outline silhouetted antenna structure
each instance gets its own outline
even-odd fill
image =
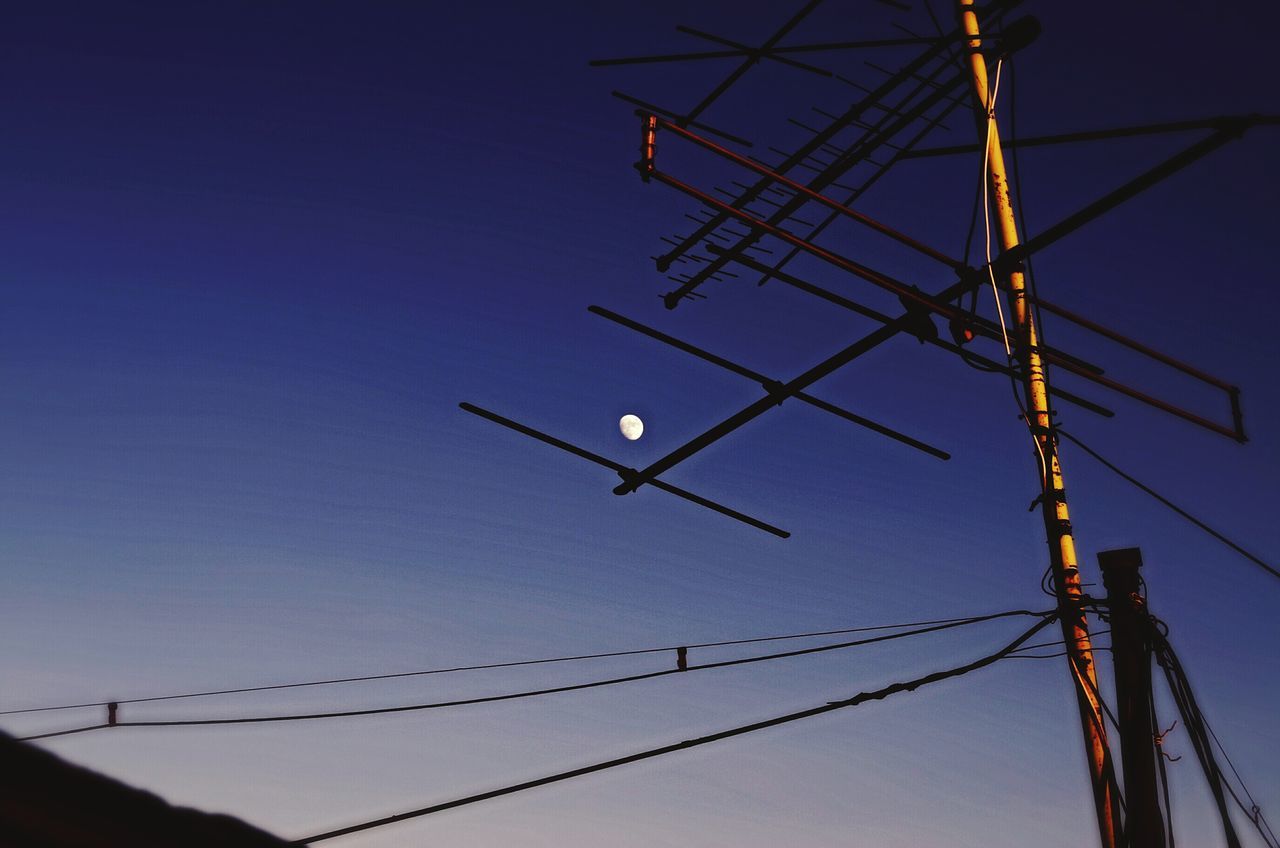
[[[1036,18],[1004,19],[1019,0],[954,0],[957,26],[947,33],[928,8],[938,35],[927,38],[899,25],[903,37],[793,45],[790,36],[821,3],[810,0],[757,46],[681,25],[678,32],[716,45],[716,49],[593,60],[594,67],[736,60],[733,70],[684,112],[615,91],[614,96],[638,108],[640,157],[634,166],[644,183],[659,183],[696,202],[685,215],[692,229],[662,236],[654,267],[676,286],[660,296],[669,311],[689,300],[706,300],[706,284],[737,285],[774,280],[881,325],[788,380],[774,377],[599,305],[591,313],[759,384],[764,395],[643,468],[632,469],[467,403],[463,409],[614,470],[622,480],[612,491],[621,496],[649,485],[785,538],[785,530],[667,484],[660,476],[791,397],[942,460],[951,454],[893,427],[814,395],[813,385],[893,338],[904,335],[954,356],[966,365],[1010,380],[1018,410],[1036,447],[1039,488],[1031,510],[1039,508],[1044,522],[1057,615],[1077,703],[1101,843],[1106,848],[1127,844],[1127,818],[1107,737],[1106,708],[1098,688],[1085,612],[1092,602],[1083,590],[1059,457],[1059,422],[1051,398],[1107,418],[1115,413],[1101,401],[1052,385],[1050,369],[1241,443],[1246,441],[1239,387],[1040,295],[1030,271],[1031,257],[1256,127],[1280,125],[1280,117],[1251,113],[1003,140],[997,115],[1002,68],[1040,35]],[[1025,232],[1017,174],[1016,149],[1173,133],[1201,133],[1199,138],[1036,233]],[[862,211],[858,201],[891,170],[909,160],[981,153],[983,182],[961,258]],[[726,130],[709,110],[757,65],[769,65],[858,92],[844,111],[816,107],[786,122],[805,134],[799,145],[753,144],[739,132]],[[1218,412],[1205,412],[1114,378],[1093,358],[1045,343],[1042,332],[1045,315],[1198,384],[1221,401]],[[892,274],[819,239],[836,221],[845,221],[912,254],[950,279],[927,289],[904,273]],[[801,255],[893,296],[902,310],[887,312],[809,281],[788,265]],[[824,53],[889,47],[918,49],[897,67],[866,58],[860,70],[875,77],[868,85],[834,71]],[[979,143],[926,147],[925,142],[960,110],[971,112]],[[673,143],[717,164],[717,184],[705,185],[710,168],[685,175],[666,163]],[[1275,569],[1131,477],[1118,473],[1273,574]],[[986,223],[985,262],[968,261],[979,210]],[[1198,747],[1226,815],[1219,771],[1202,733]],[[997,317],[978,315],[978,294],[990,285]],[[1012,176],[1005,168],[1004,150],[1015,151]]]
[[[751,45],[694,27],[676,26],[678,32],[716,48],[592,60],[596,68],[724,61],[736,63],[708,92],[690,95],[691,107],[663,106],[615,90],[614,96],[636,107],[641,126],[640,158],[635,166],[643,180],[672,188],[698,203],[685,217],[693,227],[659,238],[663,251],[650,258],[676,287],[661,296],[667,309],[706,297],[703,286],[775,281],[881,323],[881,327],[789,380],[767,375],[598,305],[589,309],[599,316],[759,383],[764,397],[643,468],[632,469],[500,415],[464,403],[461,408],[615,471],[623,479],[612,491],[626,495],[647,484],[783,538],[789,534],[770,523],[666,483],[659,476],[791,397],[938,458],[949,459],[948,452],[857,412],[813,396],[811,385],[903,333],[977,368],[1019,382],[1026,379],[1027,353],[1078,379],[1240,442],[1246,441],[1238,387],[1033,292],[1012,291],[1006,279],[1039,252],[1256,126],[1276,124],[1280,118],[1258,115],[1226,116],[999,141],[1001,148],[1031,147],[1168,133],[1207,132],[1204,137],[979,266],[953,255],[858,210],[855,204],[891,170],[907,160],[982,152],[981,145],[922,146],[959,109],[980,122],[986,118],[970,93],[972,75],[963,58],[972,37],[963,27],[925,37],[895,22],[900,37],[795,43],[792,36],[821,3],[809,0],[758,45]],[[1003,322],[979,315],[972,299],[988,283],[1033,308],[1204,385],[1223,398],[1224,414],[1212,416],[1113,378],[1091,359],[1038,341],[1032,351],[1022,349]],[[721,142],[755,148],[749,140],[706,119],[720,99],[756,67],[765,65],[859,93],[843,111],[817,107],[787,121],[806,135],[798,146],[763,145],[764,156],[736,151]],[[923,257],[955,281],[931,292],[818,242],[836,221],[848,221]],[[904,311],[892,315],[806,279],[786,266],[802,254],[895,295]],[[1040,27],[1032,17],[1005,21],[1018,0],[994,0],[981,10],[986,24],[1000,30],[975,47],[990,61],[1002,62],[1035,40]],[[663,150],[675,141],[738,169],[742,176],[705,188],[660,166],[659,139]],[[895,68],[870,57],[860,64],[877,78],[867,85],[822,64],[824,57],[889,48],[919,50]],[[1116,413],[1100,399],[1045,382],[1050,396],[1096,415],[1111,417]],[[994,341],[998,347],[988,355],[979,348]]]

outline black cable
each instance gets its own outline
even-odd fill
[[[328,685],[372,681],[421,676],[609,658],[675,651],[682,647],[689,649],[721,647],[891,629],[899,629],[969,621],[969,617],[918,621],[905,623],[868,626],[721,641],[534,659],[369,675],[216,690],[209,690],[166,695],[6,710],[0,711],[0,715],[10,715],[106,706],[110,703],[121,705]]]
[[[1280,579],[1280,571],[1245,549],[1224,535],[1176,505],[1157,492],[1120,469],[1077,438],[1057,427],[1057,434],[1068,439],[1104,466],[1190,522],[1274,576]]]
[[[1052,641],[1023,646],[1019,651],[1024,651],[1042,648],[1060,646],[1064,646],[1068,643],[1066,639]],[[1098,636],[1110,634],[1111,630],[1107,629],[1093,632],[1087,637],[1081,637],[1075,641],[1083,642]],[[1109,646],[1092,646],[1091,650],[1097,651],[1110,650]]]
[[[1163,733],[1156,737],[1156,749],[1155,754],[1162,794],[1167,848],[1176,848],[1168,776],[1165,764],[1166,755],[1162,749]],[[1148,693],[1148,701],[1150,709],[1151,725],[1152,729],[1160,727],[1156,711],[1154,685]],[[1148,646],[1147,665],[1149,669],[1152,658],[1150,646]],[[1148,681],[1151,682],[1151,675],[1148,675]]]
[[[1164,672],[1174,702],[1177,707],[1214,799],[1220,818],[1228,848],[1240,848],[1241,844],[1223,793],[1225,789],[1248,816],[1248,810],[1225,779],[1217,763],[1203,717],[1185,672],[1167,639],[1156,630],[1153,635],[1159,664]],[[1249,816],[1268,846],[1274,847],[1259,823]]]
[[[883,699],[899,692],[912,691],[921,686],[962,675],[990,665],[1003,658],[1054,620],[1057,613],[1048,613],[1040,621],[1002,649],[968,664],[856,695],[844,700],[829,702],[820,706],[721,731],[716,733],[565,771],[401,813],[352,825],[297,840],[292,844],[304,845],[428,815],[602,771],[808,718],[870,701]]]
[[[1046,567],[1040,581],[1040,588],[1043,593],[1055,599],[1058,597],[1056,590],[1056,583],[1052,571],[1052,564]]]
[[[984,169],[980,174],[980,178],[976,187],[968,231],[966,235],[962,257],[963,264],[968,267],[972,248],[972,244],[976,229],[976,225],[980,210],[983,192],[983,185],[987,177],[984,164]],[[972,294],[970,311],[976,310],[976,286]]]
[[[677,674],[756,663],[872,644],[1014,616],[1042,616],[1048,613],[1025,610],[1015,610],[856,640],[789,651],[680,667],[568,685],[463,699],[374,708],[314,713],[203,719],[120,721],[19,738],[26,741],[117,727],[181,727],[284,722],[355,717],[417,711],[521,699],[635,682]]]
[[[106,723],[96,725],[80,727],[38,734],[22,737],[15,737],[17,741],[33,741],[75,734],[102,729],[112,726]]]
[[[1224,782],[1228,790],[1242,810],[1260,832],[1265,827],[1267,833],[1262,833],[1263,839],[1271,848],[1276,848],[1278,841],[1275,835],[1256,801],[1225,748],[1220,741],[1208,720],[1201,713],[1200,718],[1201,723],[1216,747],[1228,764],[1238,783],[1248,799],[1250,805],[1247,809],[1244,804],[1229,783]]]

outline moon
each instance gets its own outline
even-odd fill
[[[641,419],[637,416],[633,414],[625,414],[619,421],[619,429],[622,435],[628,440],[633,441],[637,440],[642,436],[644,429],[644,425]]]

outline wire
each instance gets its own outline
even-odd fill
[[[1009,59],[1009,121],[1010,133],[1009,146],[1013,171],[1013,188],[1020,231],[1023,238],[1029,238],[1029,228],[1026,222],[1026,208],[1021,190],[1022,181],[1020,175],[1017,124],[1018,105],[1017,96],[1017,66],[1015,58],[1011,55]],[[1038,343],[1041,347],[1047,346],[1044,331],[1045,326],[1040,307],[1040,300],[1033,265],[1032,254],[1028,254],[1021,260],[1026,267],[1025,275],[1032,293],[1032,307],[1037,329]],[[1047,385],[1048,377],[1046,372],[1045,379]]]
[[[461,672],[558,663],[676,651],[681,647],[695,649],[731,646],[882,630],[909,628],[969,621],[973,617],[966,617],[858,627],[759,637],[575,655],[491,663],[306,681],[123,699],[111,701],[88,702],[6,710],[0,711],[0,715],[10,715],[106,706],[111,703],[122,705],[319,686],[373,681]]]
[[[1007,356],[1011,357],[1012,353],[995,276],[991,248],[991,235],[990,206],[987,174],[990,166],[991,154],[991,141],[994,127],[996,123],[996,108],[1003,62],[1002,58],[997,61],[994,84],[990,92],[987,105],[987,118],[986,139],[984,147],[983,176],[983,202],[987,267],[994,299],[998,315]]]
[[[1176,848],[1176,844],[1168,776],[1165,760],[1168,755],[1162,749],[1164,732],[1155,736],[1156,749],[1155,756],[1163,801],[1163,811],[1167,848]],[[1148,702],[1150,707],[1151,728],[1161,727],[1156,711],[1154,687],[1149,692]],[[1151,658],[1149,646],[1146,662],[1149,669]]]
[[[1275,835],[1252,794],[1245,783],[1229,754],[1218,738],[1215,732],[1207,719],[1201,716],[1201,720],[1217,748],[1227,762],[1231,770],[1250,803],[1251,809],[1246,811],[1246,815],[1252,820],[1256,827],[1264,825],[1270,837],[1272,846],[1278,842]],[[1236,800],[1243,810],[1243,805],[1237,795]]]
[[[1240,809],[1244,811],[1269,848],[1277,848],[1261,822],[1260,810],[1255,806],[1253,812],[1246,806],[1226,779],[1217,763],[1207,725],[1181,663],[1165,635],[1153,626],[1152,632],[1157,660],[1165,675],[1172,696],[1214,798],[1222,825],[1226,842],[1229,848],[1238,848],[1241,844],[1230,816],[1223,790],[1227,791]]]
[[[1227,537],[1172,502],[1151,488],[1120,469],[1077,438],[1060,428],[1056,428],[1057,434],[1069,440],[1108,469],[1155,499],[1185,519],[1257,565],[1273,576],[1280,578],[1280,570],[1267,563]]]
[[[732,728],[715,733],[519,783],[389,816],[360,823],[295,840],[293,844],[304,845],[432,814],[606,770],[808,718],[875,700],[880,700],[899,692],[912,691],[924,685],[960,676],[992,664],[1005,657],[1054,620],[1057,613],[1046,613],[1041,620],[999,651],[967,664],[875,690],[861,693],[845,700],[833,701],[820,706]]]
[[[1021,190],[1022,183],[1020,174],[1017,135],[1016,62],[1011,54],[1010,58],[1009,101],[1010,148],[1013,171],[1013,189],[1016,200],[1016,213],[1018,217],[1018,225],[1023,238],[1029,238],[1029,229],[1026,222],[1025,204]],[[1044,331],[1045,325],[1040,306],[1040,298],[1030,253],[1021,259],[1026,269],[1024,276],[1031,290],[1032,298],[1032,313],[1037,336],[1036,341],[1037,345],[1042,348],[1046,346]],[[1049,475],[1043,451],[1036,439],[1037,449],[1040,455],[1046,488],[1048,485]],[[1050,386],[1048,369],[1043,369],[1042,377],[1047,395]]]
[[[1231,768],[1231,774],[1235,775],[1235,780],[1240,786],[1244,793],[1245,797],[1249,799],[1249,808],[1245,808],[1243,803],[1230,784],[1226,784],[1226,788],[1245,815],[1253,822],[1253,826],[1261,832],[1264,825],[1268,833],[1262,834],[1262,838],[1269,845],[1276,845],[1280,840],[1276,839],[1275,831],[1271,831],[1271,825],[1262,814],[1262,807],[1258,806],[1258,802],[1253,798],[1253,794],[1235,766],[1235,762],[1231,761],[1231,756],[1222,745],[1221,741],[1213,731],[1213,727],[1203,715],[1200,716],[1201,723],[1208,732],[1208,734],[1226,762]],[[1266,838],[1270,833],[1270,841]]]
[[[982,202],[984,218],[986,266],[997,311],[1015,400],[1024,421],[1030,430],[1033,426],[1029,415],[1018,393],[1012,352],[995,274],[991,246],[991,223],[988,175],[991,161],[992,137],[997,133],[996,109],[1004,57],[998,59],[994,76],[994,84],[990,89],[987,105],[986,137],[984,145],[984,158],[982,172]],[[1050,472],[1049,461],[1035,431],[1030,431],[1031,435],[1038,457],[1041,470],[1041,491],[1048,489],[1050,482]]]
[[[1019,651],[1026,651],[1043,648],[1059,646],[1064,646],[1068,643],[1066,639],[1052,641],[1023,646]],[[1094,637],[1110,634],[1111,630],[1107,629],[1093,632],[1087,637],[1080,637],[1073,641],[1082,642],[1088,641]],[[1103,646],[1091,645],[1091,651],[1105,651],[1112,649],[1108,646]]]
[[[22,737],[13,737],[18,741],[33,741],[75,734],[107,728],[113,726],[108,723],[95,724],[97,725],[80,727],[38,734]]]
[[[117,721],[19,738],[21,742],[117,727],[180,727],[282,722],[355,717],[417,711],[521,699],[641,681],[670,675],[750,664],[872,644],[1014,616],[1043,616],[1048,613],[1025,610],[1014,610],[868,638],[777,653],[664,669],[656,671],[560,686],[463,699],[373,708],[313,713],[221,718],[163,720]]]

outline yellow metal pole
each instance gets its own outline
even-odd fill
[[[1116,848],[1120,817],[1103,717],[1100,706],[1088,626],[1081,604],[1082,590],[1056,443],[1052,436],[1045,368],[1038,351],[1037,329],[1026,299],[1024,273],[1014,269],[1007,278],[1017,352],[1022,365],[1029,428],[1036,443],[1037,465],[1042,495],[1040,499],[1057,593],[1061,626],[1078,704],[1102,847]],[[998,129],[993,118],[987,118],[987,173],[990,198],[996,211],[1001,249],[1008,252],[1020,244]],[[968,39],[968,54],[977,100],[991,115],[986,61],[981,51],[982,42],[974,0],[958,0],[961,22]]]

